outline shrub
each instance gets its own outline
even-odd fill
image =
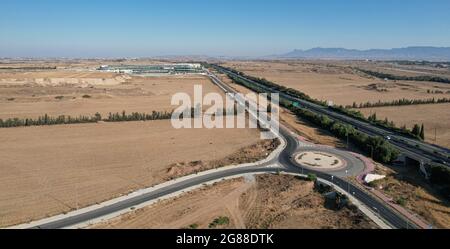
[[[225,216],[221,216],[215,219],[209,224],[209,228],[213,228],[221,225],[228,225],[229,223],[229,218]]]
[[[400,198],[397,198],[396,203],[402,206],[405,206],[407,202],[408,201],[404,198],[402,197],[398,197]]]
[[[314,174],[310,173],[309,175],[308,173],[307,179],[310,181],[314,181],[314,183],[317,179],[317,176]]]
[[[189,225],[188,228],[191,229],[197,229],[198,228],[198,224],[194,223],[194,224]]]

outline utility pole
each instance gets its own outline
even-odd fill
[[[372,161],[373,159],[373,146],[371,145],[366,145],[371,148],[371,153],[370,153]]]
[[[349,180],[347,179],[347,192],[349,193],[350,192],[349,189]],[[346,178],[348,178],[348,170],[345,170],[346,176]]]
[[[435,131],[434,133],[435,137],[434,135],[434,141],[436,144],[437,138],[437,129],[435,125],[434,130]]]

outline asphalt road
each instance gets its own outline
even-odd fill
[[[414,225],[405,217],[393,210],[386,204],[365,191],[360,189],[341,176],[345,176],[347,175],[342,173],[346,170],[353,171],[357,169],[361,170],[361,162],[353,156],[348,153],[331,148],[324,147],[320,149],[332,154],[336,154],[344,158],[347,162],[347,167],[338,171],[324,172],[312,170],[312,169],[303,167],[295,162],[294,163],[293,155],[302,149],[299,146],[297,136],[292,133],[286,128],[280,125],[280,134],[286,142],[286,148],[283,150],[278,158],[279,163],[284,166],[284,171],[292,173],[300,173],[305,174],[312,173],[323,179],[333,182],[348,192],[353,194],[353,196],[370,208],[389,223],[396,228],[418,228]],[[227,91],[227,92],[236,93],[236,91],[219,80],[216,76],[211,74],[210,76],[214,82]],[[318,148],[314,148],[315,151]]]
[[[269,88],[259,83],[235,73],[225,68],[213,64],[214,68],[222,72],[233,76],[271,92],[278,92],[282,98],[289,99],[287,100],[298,102],[302,107],[319,114],[324,114],[333,119],[341,121],[356,127],[361,131],[369,135],[374,135],[384,137],[390,136],[391,140],[388,141],[404,154],[420,162],[427,163],[436,160],[440,160],[446,162],[448,167],[450,163],[450,156],[448,149],[398,135],[384,128],[378,127],[368,123],[331,110],[326,107],[300,99],[290,95]]]
[[[142,195],[134,196],[107,206],[102,207],[76,215],[64,217],[32,228],[52,229],[68,227],[104,216],[119,211],[128,209],[132,207],[176,192],[211,181],[233,176],[250,173],[274,173],[278,172],[310,174],[311,173],[315,174],[320,178],[330,181],[344,189],[376,213],[395,228],[415,228],[406,218],[392,210],[384,203],[363,190],[360,189],[342,177],[342,171],[332,172],[322,172],[304,168],[293,161],[292,156],[301,149],[299,145],[297,136],[292,133],[284,127],[280,125],[280,137],[286,141],[286,146],[280,154],[272,160],[263,164],[257,166],[239,167],[197,176],[188,179],[153,191]],[[222,82],[213,75],[210,75],[211,79],[223,89],[228,92],[233,92],[235,91]],[[354,165],[357,161],[348,160],[348,167],[359,167]],[[324,148],[322,149],[330,153],[336,153],[337,150]]]

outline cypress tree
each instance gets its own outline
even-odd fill
[[[421,125],[420,133],[420,137],[423,141],[425,139],[424,130],[424,124]]]

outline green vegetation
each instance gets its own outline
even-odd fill
[[[384,79],[395,80],[416,81],[427,81],[432,82],[445,83],[450,84],[450,79],[442,77],[436,76],[425,75],[421,76],[403,76],[384,73],[372,71],[358,68],[355,69],[358,70],[366,74],[377,78]]]
[[[209,228],[214,228],[218,226],[224,225],[228,225],[229,223],[229,218],[225,216],[221,216],[215,219],[209,224]]]
[[[366,118],[364,116],[361,112],[343,107],[344,106],[335,106],[331,107],[328,107],[331,109],[337,112],[338,112],[342,113],[359,120],[371,123],[372,124],[393,131],[411,138],[417,139],[421,139],[420,138],[419,134],[416,134],[409,130],[404,126],[400,128],[398,128],[394,122],[390,121],[386,118],[382,120],[377,119],[376,114],[377,113],[375,113],[370,116]]]
[[[310,111],[294,106],[292,102],[285,99],[280,99],[280,105],[292,111],[297,116],[305,119],[320,127],[329,131],[337,137],[347,139],[364,151],[373,157],[374,160],[384,163],[389,163],[396,159],[400,152],[394,148],[394,147],[381,137],[375,136],[369,136],[357,130],[352,126],[331,119],[327,116],[316,114]],[[313,99],[307,95],[296,90],[277,85],[264,79],[248,76],[232,69],[227,69],[239,75],[244,76],[256,82],[276,90],[294,95],[300,98],[322,105],[327,105],[323,102],[319,101]],[[329,107],[335,110],[356,118],[366,121],[369,121],[359,112],[340,106],[338,107]],[[230,75],[229,76],[235,83],[243,85],[255,91],[260,92],[263,90],[241,79]],[[376,120],[368,122],[381,125],[388,127],[394,123],[386,121],[384,122]],[[410,134],[409,131],[396,128],[399,131],[406,134]],[[409,135],[416,138],[418,136]]]
[[[301,99],[323,106],[327,106],[325,101],[321,101],[317,100],[302,92],[295,89],[285,87],[272,82],[265,79],[247,75],[241,72],[229,68],[225,68],[228,70],[238,75],[242,76],[263,86],[279,92],[294,96]],[[238,77],[228,74],[227,75],[236,83],[242,85],[249,88],[258,93],[267,92],[261,87],[255,86],[254,84],[250,84],[246,81]]]
[[[399,205],[404,206],[402,207],[406,206],[407,202],[407,200],[405,198],[401,197],[400,197],[396,199],[396,203]]]
[[[337,137],[345,139],[348,137],[349,141],[350,141],[362,150],[373,156],[374,160],[384,163],[389,163],[396,159],[399,153],[394,147],[381,137],[375,136],[369,136],[357,130],[352,126],[341,123],[341,122],[332,120],[326,116],[313,113],[309,111],[295,107],[291,105],[285,106],[298,116],[307,120],[320,127],[329,131]]]
[[[417,105],[428,104],[450,103],[450,98],[441,98],[437,99],[433,98],[427,99],[417,99],[411,100],[403,98],[403,99],[396,100],[383,102],[380,101],[372,103],[373,102],[360,103],[359,105],[355,102],[351,105],[346,106],[347,109],[352,108],[356,109],[357,108],[361,109],[364,108],[382,107],[393,106]]]
[[[44,116],[40,116],[36,119],[28,118],[23,119],[15,118],[11,118],[4,120],[0,119],[0,128],[18,127],[25,126],[34,126],[51,125],[66,124],[89,123],[94,123],[100,121],[96,116],[85,116],[81,115],[77,117],[73,117],[69,116],[61,115],[57,117],[52,117],[45,114]]]
[[[64,98],[64,96],[55,96],[55,100],[56,99],[60,100]]]
[[[323,184],[317,181],[315,181],[314,184],[314,190],[320,193],[321,194],[330,193],[328,192],[334,191],[334,189],[333,187],[329,185]]]
[[[190,225],[189,224],[188,229],[197,229],[199,225],[195,223]]]
[[[348,203],[349,205],[349,201],[347,196],[338,192],[336,192],[336,196],[334,202],[334,207],[336,210],[340,210],[345,207],[346,207]]]
[[[0,70],[55,70],[56,68],[56,66],[51,66],[47,67],[43,66],[35,66],[37,67],[31,66],[26,66],[22,67],[0,67]]]
[[[383,121],[375,119],[371,119],[365,118],[361,112],[354,110],[349,109],[342,106],[328,106],[325,101],[320,101],[312,98],[306,94],[297,90],[278,85],[265,79],[251,76],[247,75],[243,73],[229,68],[225,68],[228,70],[238,75],[242,76],[268,88],[287,94],[291,96],[317,104],[322,106],[327,107],[332,110],[346,115],[353,118],[370,123],[377,126],[388,129],[406,136],[416,139],[420,139],[420,136],[412,134],[411,131],[407,130],[406,127],[398,128],[395,125],[392,121],[390,122],[386,119]],[[242,85],[258,93],[267,92],[263,88],[256,85],[250,83],[236,76],[230,74],[226,74],[236,83]],[[280,104],[286,103],[293,104],[288,101],[284,99],[280,99]]]
[[[448,200],[450,200],[450,169],[446,166],[444,166],[436,164],[431,164],[429,172],[429,179],[430,181],[439,192]]]
[[[423,124],[420,126],[417,124],[415,124],[412,129],[411,133],[415,136],[416,136],[423,140],[425,139],[424,129],[424,125]]]
[[[86,94],[81,97],[83,98],[91,98],[91,96]]]
[[[18,118],[11,118],[4,120],[0,119],[0,128],[18,127],[27,126],[57,125],[62,124],[96,123],[100,121],[111,122],[136,121],[159,120],[170,119],[172,115],[172,112],[161,112],[153,111],[151,114],[134,112],[130,114],[126,114],[125,110],[121,114],[117,113],[109,113],[108,118],[102,120],[102,116],[98,113],[97,113],[92,116],[87,116],[81,115],[76,117],[61,115],[57,117],[51,117],[46,114],[43,116],[39,116],[37,119],[27,118],[22,119]]]
[[[150,114],[144,113],[132,112],[131,114],[127,114],[124,110],[122,113],[109,113],[108,118],[103,120],[106,122],[114,122],[135,121],[140,121],[157,120],[161,120],[170,119],[172,115],[172,112],[162,112],[154,111]]]
[[[422,124],[421,127],[419,135],[419,136],[423,141],[425,138],[424,124]]]
[[[317,176],[314,174],[311,173],[307,175],[307,179],[310,181],[316,182],[315,181],[317,180]]]

